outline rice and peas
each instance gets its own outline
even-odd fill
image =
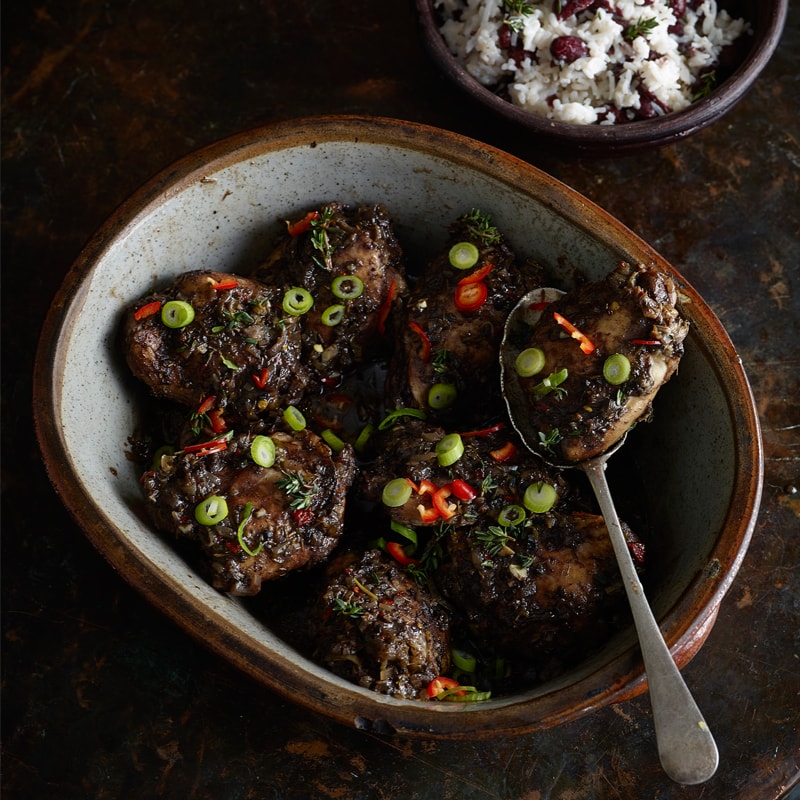
[[[716,81],[715,71],[722,49],[750,30],[745,20],[733,18],[713,0],[595,0],[591,2],[570,0],[434,0],[443,21],[440,29],[447,46],[476,80],[494,91],[502,91],[513,104],[548,118],[578,124],[612,124],[647,118],[683,109],[712,89]]]

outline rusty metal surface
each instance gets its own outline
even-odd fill
[[[800,768],[800,344],[800,126],[797,109],[800,41],[800,1],[792,0],[786,32],[775,58],[745,100],[717,125],[676,146],[611,161],[581,159],[545,151],[518,129],[484,117],[439,77],[420,46],[412,3],[310,1],[294,5],[266,0],[211,1],[45,0],[38,4],[5,4],[3,11],[2,247],[3,555],[2,725],[5,798],[354,798],[429,798],[457,800],[674,800],[767,800],[790,796]],[[387,739],[350,730],[285,703],[192,641],[133,592],[93,550],[59,503],[40,461],[32,429],[30,383],[36,339],[51,298],[79,249],[112,209],[155,172],[197,147],[237,131],[278,119],[321,113],[377,114],[437,125],[488,142],[541,167],[597,202],[663,253],[703,295],[728,329],[753,384],[763,428],[766,460],[765,491],[753,543],[708,641],[684,673],[718,739],[722,767],[703,787],[679,787],[663,777],[656,756],[646,696],[542,734],[466,743]]]

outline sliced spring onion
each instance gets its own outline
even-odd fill
[[[451,465],[460,459],[464,452],[464,445],[461,436],[457,433],[452,433],[443,437],[436,445],[435,450],[439,465],[446,467]]]
[[[542,481],[528,486],[524,494],[523,501],[526,508],[534,513],[544,513],[550,510],[554,505],[557,499],[557,493],[555,487]]]
[[[459,242],[451,247],[448,254],[449,261],[452,266],[458,269],[468,269],[475,265],[479,258],[479,250],[475,245],[469,242]]]
[[[253,508],[252,503],[248,502],[245,506],[243,516],[237,530],[237,536],[239,544],[245,553],[252,557],[256,556],[263,549],[264,545],[263,539],[255,550],[251,550],[244,540],[244,529],[252,514]]]
[[[504,527],[512,527],[520,524],[526,519],[526,513],[524,508],[518,505],[512,504],[502,509],[498,516],[498,523]]]
[[[164,304],[161,310],[161,317],[163,324],[172,329],[179,329],[187,326],[195,319],[195,312],[192,306],[188,302],[177,300],[172,300]]]
[[[438,383],[433,385],[429,391],[427,400],[430,407],[435,410],[442,410],[452,406],[457,397],[457,389],[453,384],[445,383]]]
[[[457,669],[461,670],[467,673],[474,673],[477,666],[477,659],[469,653],[459,648],[453,647],[451,651],[451,655],[453,663]]]
[[[335,297],[342,299],[354,299],[360,297],[364,290],[364,283],[358,276],[352,275],[341,275],[333,279],[331,289]]]
[[[406,478],[396,478],[389,481],[384,487],[382,494],[382,501],[384,505],[394,508],[402,506],[410,499],[412,493],[412,489]]]
[[[152,461],[152,470],[156,471],[161,468],[162,457],[173,455],[175,451],[173,446],[165,445],[158,448],[154,454]]]
[[[289,314],[295,316],[299,316],[308,312],[312,307],[314,303],[313,297],[306,289],[299,287],[293,287],[284,294],[282,305],[284,311]]]
[[[331,429],[329,428],[322,431],[320,435],[323,440],[329,445],[334,452],[340,452],[345,446],[345,442]]]
[[[552,373],[546,377],[538,384],[534,388],[534,392],[537,399],[543,398],[556,388],[568,378],[568,368],[563,368],[562,370]]]
[[[391,530],[407,539],[415,546],[417,545],[418,541],[417,534],[414,529],[404,525],[395,521],[391,521],[390,526]]]
[[[345,314],[345,307],[340,304],[336,304],[327,307],[321,314],[321,320],[323,324],[329,327],[337,326],[343,321]]]
[[[268,436],[264,435],[256,435],[251,443],[250,452],[252,460],[258,465],[266,468],[270,467],[274,464],[276,456],[276,449],[274,441]]]
[[[283,411],[283,418],[292,430],[299,431],[306,429],[306,420],[301,411],[291,404]]]
[[[606,359],[603,366],[603,375],[607,382],[613,385],[619,385],[625,382],[629,378],[631,371],[631,364],[628,358],[624,355],[620,353],[615,353]]]
[[[202,525],[213,526],[224,520],[228,515],[228,507],[226,499],[218,495],[211,495],[199,503],[195,508],[195,520]]]
[[[399,419],[406,416],[424,420],[426,419],[426,414],[421,410],[413,408],[407,408],[399,408],[391,412],[379,423],[378,428],[379,432],[385,430],[393,425]]]
[[[365,450],[374,431],[374,427],[370,424],[366,424],[362,429],[355,441],[354,446],[356,452],[361,453]]]
[[[541,372],[545,364],[545,354],[540,348],[532,347],[524,350],[517,356],[515,363],[515,368],[518,374],[522,377],[530,377]]]

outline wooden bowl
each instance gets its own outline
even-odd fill
[[[126,456],[128,438],[136,427],[139,403],[115,340],[123,307],[189,268],[247,272],[256,265],[285,220],[328,200],[386,203],[410,258],[421,263],[444,242],[448,224],[473,206],[492,215],[517,251],[552,265],[566,264],[596,280],[622,260],[651,263],[672,275],[681,288],[683,310],[692,326],[680,372],[657,399],[655,421],[632,432],[624,449],[612,459],[611,486],[624,487],[638,471],[646,475],[641,499],[655,525],[652,567],[645,587],[677,664],[684,665],[704,640],[745,553],[756,519],[762,484],[762,456],[759,427],[751,393],[741,363],[723,327],[703,300],[665,260],[623,225],[563,184],[516,158],[462,136],[416,124],[379,118],[329,117],[291,121],[237,135],[184,158],[150,181],[111,216],[78,257],[52,304],[41,337],[35,369],[35,411],[39,441],[51,480],[72,516],[120,575],[190,634],[248,674],[289,699],[359,729],[452,738],[511,734],[555,725],[644,691],[646,684],[633,630],[625,630],[574,670],[528,691],[472,705],[397,700],[351,685],[306,659],[271,629],[251,603],[217,592],[146,520],[136,469]]]
[[[744,18],[750,22],[753,30],[752,36],[742,39],[736,50],[736,63],[726,68],[721,81],[713,92],[684,110],[645,120],[608,126],[575,124],[546,118],[524,109],[497,95],[474,78],[448,49],[439,31],[440,21],[434,8],[434,0],[416,0],[422,37],[429,53],[444,75],[465,93],[465,101],[474,103],[475,112],[496,114],[525,128],[566,154],[608,156],[618,156],[679,141],[713,123],[733,108],[747,93],[772,56],[783,30],[788,10],[788,0],[726,0],[720,0],[719,6],[730,10],[732,16]]]

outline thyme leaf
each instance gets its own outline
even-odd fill
[[[656,18],[651,18],[647,19],[641,19],[625,28],[623,34],[624,39],[630,42],[634,41],[637,37],[645,35],[658,27],[659,23]]]
[[[308,508],[311,504],[313,496],[318,492],[312,484],[306,482],[300,474],[282,470],[283,477],[276,482],[276,486],[287,494],[290,498],[290,507],[295,510],[300,510]]]
[[[485,246],[497,244],[501,241],[501,235],[499,231],[493,224],[491,218],[488,214],[484,214],[477,209],[473,209],[468,213],[463,215],[460,220],[466,227],[469,234],[475,239],[479,241]]]

